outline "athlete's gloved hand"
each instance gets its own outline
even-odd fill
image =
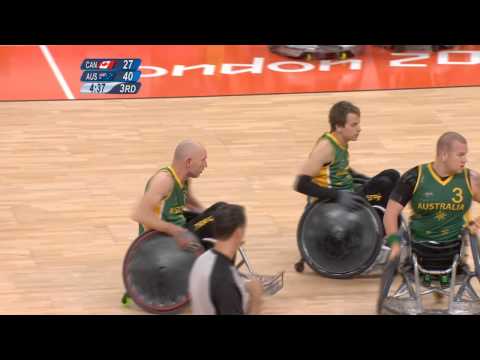
[[[365,203],[364,199],[359,195],[353,192],[345,191],[339,191],[337,199],[337,203],[351,211],[355,211],[361,209],[363,204]]]

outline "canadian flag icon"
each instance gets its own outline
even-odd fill
[[[106,69],[110,70],[115,67],[116,62],[112,60],[104,60],[106,61],[102,61],[99,65],[99,69]]]

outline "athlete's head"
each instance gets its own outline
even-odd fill
[[[436,155],[438,160],[442,162],[449,173],[455,174],[463,171],[464,168],[467,161],[467,151],[468,153],[467,140],[462,135],[456,132],[446,132],[440,136],[437,142]]]
[[[246,217],[244,207],[238,205],[225,203],[220,205],[215,211],[214,218],[215,218],[214,237],[219,241],[233,241],[237,247],[242,246],[244,239],[246,224]]]
[[[178,144],[175,150],[174,157],[174,162],[182,164],[185,168],[187,173],[187,177],[191,177],[195,178],[200,176],[200,175],[207,166],[207,153],[205,148],[200,143],[189,140],[184,140]]]
[[[331,131],[340,134],[346,142],[351,141],[356,141],[361,131],[360,124],[360,109],[356,106],[349,102],[345,101],[335,103],[330,110],[329,115],[329,120]]]

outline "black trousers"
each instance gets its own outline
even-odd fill
[[[381,172],[375,176],[365,181],[360,185],[356,187],[356,192],[361,195],[364,196],[371,205],[379,205],[385,209],[390,195],[393,190],[398,182],[400,178],[400,173],[396,170],[392,169],[388,169]]]
[[[221,205],[226,204],[225,202],[217,202],[211,206],[201,213],[199,213],[188,211],[184,211],[184,215],[187,221],[186,227],[190,231],[196,235],[199,239],[208,238],[215,238],[215,231],[214,233],[215,226],[215,213]],[[211,243],[202,241],[202,245],[204,245],[207,249],[212,247]]]

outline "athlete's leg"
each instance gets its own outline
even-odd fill
[[[199,239],[208,238],[214,238],[214,224],[215,216],[214,218],[215,211],[218,211],[220,207],[227,203],[223,202],[217,202],[208,208],[203,212],[194,216],[191,215],[195,213],[189,213],[190,219],[187,218],[187,228],[191,231],[196,234]]]
[[[371,205],[379,205],[385,209],[390,195],[400,178],[400,173],[396,170],[392,169],[388,169],[383,171],[372,178],[368,181],[360,188],[358,192],[363,195],[364,195]]]

